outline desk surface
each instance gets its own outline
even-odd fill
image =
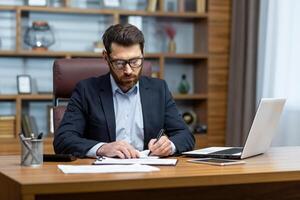
[[[162,170],[158,172],[144,173],[125,173],[103,174],[63,174],[57,167],[57,163],[46,163],[42,166],[34,168],[20,166],[20,156],[0,156],[0,182],[4,179],[9,180],[10,183],[19,187],[22,194],[28,194],[37,193],[41,194],[83,192],[94,192],[146,189],[172,188],[181,187],[190,187],[239,184],[260,183],[280,182],[289,181],[300,181],[300,147],[279,147],[270,149],[267,153],[251,158],[245,159],[246,164],[242,165],[222,166],[216,166],[201,164],[189,163],[185,161],[189,158],[179,157],[179,161],[176,167],[170,166],[158,167]],[[91,159],[80,159],[73,162],[64,164],[90,164],[95,160]]]

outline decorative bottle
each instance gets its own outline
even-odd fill
[[[187,75],[183,74],[180,82],[178,86],[178,92],[182,94],[187,94],[189,92],[190,86],[187,80],[186,81],[186,76]]]

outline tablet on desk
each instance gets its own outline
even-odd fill
[[[230,165],[245,164],[245,161],[237,160],[222,159],[214,158],[202,158],[198,159],[192,159],[187,161],[189,162],[205,164],[215,165],[222,166]]]

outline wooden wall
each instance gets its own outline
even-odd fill
[[[228,83],[229,61],[230,38],[231,20],[231,0],[209,0],[208,7],[209,11],[208,50],[209,52],[208,75],[208,130],[209,134],[207,146],[217,145],[224,145],[225,143],[226,124],[227,112],[227,99]]]

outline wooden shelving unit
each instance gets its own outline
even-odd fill
[[[118,9],[87,9],[68,7],[69,0],[64,0],[66,6],[60,7],[9,6],[0,6],[0,11],[10,11],[15,13],[16,27],[16,38],[15,49],[11,50],[0,50],[0,57],[19,58],[29,59],[34,58],[69,58],[84,57],[91,58],[102,57],[101,53],[97,53],[90,51],[35,51],[23,48],[22,31],[23,26],[22,21],[29,13],[58,14],[74,15],[78,14],[87,15],[111,16],[115,24],[123,21],[121,19],[131,16],[135,16],[150,17],[169,21],[194,23],[194,51],[191,53],[168,53],[164,52],[150,53],[145,53],[145,58],[151,61],[155,61],[159,66],[158,72],[160,78],[165,78],[167,74],[165,71],[168,63],[179,62],[185,62],[193,66],[194,70],[194,90],[193,94],[172,94],[175,100],[191,105],[197,115],[197,119],[202,123],[207,124],[208,130],[207,134],[195,134],[198,147],[213,145],[223,145],[225,141],[227,93],[228,63],[230,26],[231,0],[206,0],[206,12],[194,12],[181,10],[178,12],[168,12],[164,11],[164,0],[158,0],[158,9],[154,12],[143,11],[139,10],[135,11]],[[23,102],[38,101],[52,101],[52,95],[0,95],[0,102],[16,102],[16,136],[21,130],[21,115]],[[1,147],[8,141],[0,139]],[[10,141],[18,141],[15,139]],[[1,151],[6,147],[2,147]],[[51,142],[48,142],[51,146]]]
[[[15,131],[16,129],[15,136],[13,137],[17,138],[18,133],[22,132],[21,131],[21,116],[23,112],[22,109],[23,108],[22,104],[27,101],[52,101],[53,97],[53,95],[49,94],[32,94],[28,95],[0,95],[0,102],[7,101],[11,101],[15,102],[16,112],[15,117],[16,115],[16,118]]]
[[[182,13],[178,12],[168,12],[157,10],[159,11],[154,12],[125,10],[118,10],[112,9],[114,10],[106,9],[84,9],[80,8],[60,7],[61,8],[53,7],[44,7],[22,6],[18,6],[14,7],[8,6],[7,9],[4,8],[3,10],[12,10],[16,9],[21,11],[22,12],[38,12],[57,13],[61,13],[82,14],[95,14],[106,15],[139,16],[161,17],[183,18],[202,19],[209,17],[207,13],[187,12]]]

